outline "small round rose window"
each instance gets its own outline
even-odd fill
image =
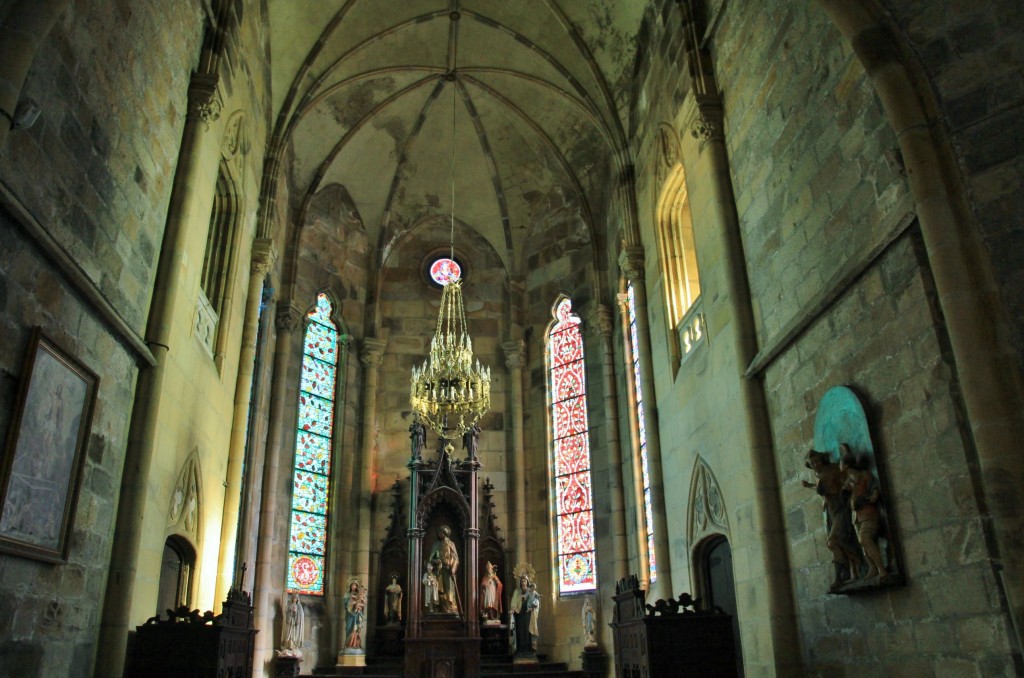
[[[462,274],[461,267],[455,260],[446,257],[436,259],[431,265],[429,271],[430,276],[435,283],[442,286],[460,279]]]

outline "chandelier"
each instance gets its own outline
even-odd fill
[[[474,358],[471,339],[468,332],[461,287],[462,280],[450,275],[444,282],[440,310],[435,333],[431,341],[429,354],[424,364],[412,367],[410,401],[413,410],[425,424],[449,441],[445,449],[452,453],[451,439],[464,434],[475,426],[490,407],[490,370]],[[446,79],[452,83],[452,171],[451,258],[454,259],[455,180],[455,116],[456,108],[454,71]]]

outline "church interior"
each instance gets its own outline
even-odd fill
[[[211,675],[507,675],[1015,676],[1024,674],[1024,190],[1024,13],[1014,0],[953,3],[945,0],[195,0],[191,2],[0,0],[0,553],[0,675],[24,677],[170,675],[141,668],[147,645],[173,632],[240,634],[244,669]],[[166,667],[188,653],[181,643],[157,654]]]

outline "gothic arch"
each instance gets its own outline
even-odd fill
[[[167,535],[181,535],[194,546],[201,542],[202,510],[202,477],[200,465],[199,451],[196,447],[188,456],[180,468],[170,499],[167,516]]]
[[[694,465],[691,482],[688,505],[687,526],[687,541],[691,549],[691,555],[694,555],[699,544],[709,538],[720,535],[728,539],[730,535],[729,523],[725,502],[718,482],[710,466],[699,454]]]

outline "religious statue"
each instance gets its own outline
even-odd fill
[[[476,458],[478,453],[479,437],[481,430],[478,424],[475,424],[463,434],[463,449],[467,451],[467,456],[470,460]]]
[[[409,427],[411,443],[411,455],[413,459],[420,459],[421,455],[426,443],[426,427],[419,419],[419,415],[414,413],[414,418],[412,423]]]
[[[432,563],[428,561],[426,564],[426,570],[422,580],[423,585],[424,609],[428,612],[433,612],[437,611],[439,606],[438,585],[438,581]]]
[[[538,634],[538,624],[540,597],[536,590],[536,586],[524,572],[519,577],[519,585],[512,596],[510,607],[512,613],[514,630],[513,640],[515,647],[515,657],[535,658]]]
[[[459,557],[455,543],[450,537],[451,531],[448,526],[442,526],[438,532],[438,538],[435,542],[428,558],[436,573],[437,583],[438,606],[440,612],[459,614],[460,610],[456,580],[459,563]]]
[[[880,526],[880,514],[878,506],[880,495],[880,487],[878,481],[868,467],[868,463],[855,457],[844,444],[844,454],[840,461],[840,467],[845,477],[844,488],[850,492],[849,505],[857,538],[869,567],[864,577],[873,578],[885,575],[887,571],[877,540]]]
[[[584,600],[581,615],[583,629],[586,640],[585,647],[597,647],[596,632],[596,612],[593,606],[592,596],[587,596]]]
[[[397,624],[401,622],[402,618],[402,607],[401,609],[403,594],[402,588],[397,581],[398,577],[397,573],[390,574],[391,582],[385,589],[385,603],[384,616],[387,624]]]
[[[845,581],[858,577],[862,559],[854,539],[850,508],[848,501],[849,491],[845,488],[846,476],[837,464],[833,463],[831,456],[828,452],[819,452],[812,449],[807,452],[805,466],[813,471],[818,482],[801,481],[804,487],[814,489],[823,499],[823,505],[826,515],[827,530],[826,545],[832,555],[835,571],[835,576],[830,588],[835,590],[842,586]]]
[[[345,653],[359,652],[363,651],[363,635],[366,601],[366,592],[358,580],[353,579],[350,584],[349,589],[343,599],[345,614]]]
[[[277,652],[277,656],[298,657],[302,656],[301,648],[303,639],[304,619],[304,610],[297,594],[293,592],[287,595],[284,605],[284,620],[282,631],[281,649]]]
[[[502,597],[503,585],[496,573],[496,566],[488,561],[486,565],[486,573],[480,582],[480,615],[485,624],[499,624],[502,611]]]

